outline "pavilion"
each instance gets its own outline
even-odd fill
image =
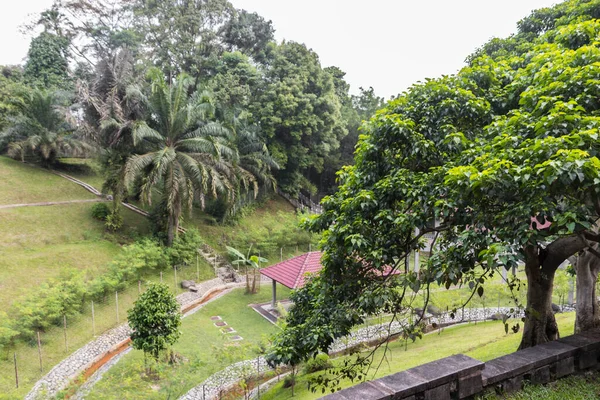
[[[297,289],[304,286],[307,274],[317,274],[322,268],[320,261],[322,252],[318,251],[314,251],[303,254],[281,262],[272,266],[261,269],[260,273],[268,278],[272,279],[272,307],[276,308],[276,284],[277,282],[291,289]]]
[[[321,261],[322,252],[318,251],[314,251],[303,254],[281,262],[272,266],[260,269],[260,273],[268,278],[272,279],[272,300],[271,307],[276,308],[276,284],[277,282],[291,289],[298,289],[304,286],[308,275],[318,274],[322,268]],[[398,270],[393,270],[387,265],[383,272],[376,271],[380,276],[395,275],[402,272]]]

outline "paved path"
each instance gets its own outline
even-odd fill
[[[108,202],[110,200],[102,199],[96,199],[77,200],[61,201],[46,202],[32,203],[11,204],[7,205],[0,205],[0,209],[6,209],[22,207],[48,206],[56,205],[60,205],[80,203]]]

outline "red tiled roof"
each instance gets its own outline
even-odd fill
[[[291,289],[298,289],[305,285],[305,275],[308,273],[314,274],[319,272],[322,268],[320,260],[322,254],[319,250],[315,252],[310,252],[284,261],[269,267],[261,269],[261,274],[270,278]]]
[[[284,261],[269,267],[264,268],[260,270],[261,274],[270,278],[291,289],[297,289],[303,287],[305,283],[306,274],[317,274],[322,268],[320,261],[322,253],[321,251],[307,253]],[[386,266],[383,272],[376,271],[377,276],[382,276],[395,275],[401,273],[399,270],[392,271],[392,267]]]

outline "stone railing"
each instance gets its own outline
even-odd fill
[[[330,400],[362,399],[366,400],[387,399],[403,399],[410,400],[421,399],[444,400],[469,398],[484,391],[493,391],[497,393],[509,393],[522,389],[524,381],[528,381],[535,384],[543,384],[574,373],[598,368],[600,355],[600,331],[590,331],[543,344],[494,359],[484,363],[461,354],[442,359],[372,381],[368,381],[325,397]]]

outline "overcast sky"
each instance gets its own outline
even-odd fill
[[[235,7],[255,11],[273,22],[278,40],[291,40],[304,43],[319,54],[323,67],[334,65],[347,72],[346,79],[351,85],[351,91],[356,93],[359,87],[373,86],[377,94],[387,98],[401,92],[414,83],[425,78],[454,73],[464,65],[464,58],[492,37],[505,37],[515,32],[517,21],[529,14],[531,10],[556,4],[557,0],[366,0],[231,0]],[[19,0],[5,5],[0,16],[0,33],[2,40],[0,55],[0,64],[20,64],[26,55],[30,39],[18,33],[18,26],[27,20],[29,14],[41,11],[51,4],[53,0]]]

